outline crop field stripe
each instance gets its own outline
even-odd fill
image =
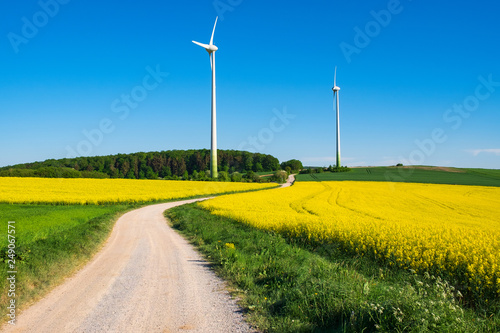
[[[107,179],[67,179],[33,178],[0,177],[0,203],[24,203],[29,204],[33,203],[60,204],[79,204],[83,205],[94,204],[141,203],[170,200],[193,197],[271,188],[277,186],[275,184],[240,183],[230,182],[173,181],[155,180]]]
[[[394,266],[422,272],[430,271],[449,279],[462,286],[476,298],[500,295],[500,188],[494,187],[401,183],[359,182],[344,181],[340,182],[298,182],[292,187],[280,190],[224,196],[198,204],[214,214],[231,218],[255,227],[279,232],[291,237],[306,239],[313,243],[338,243],[345,251],[370,256]]]
[[[420,183],[431,183],[440,184],[463,185],[492,186],[500,187],[500,170],[480,169],[452,169],[454,172],[433,168],[407,168],[385,167],[371,167],[369,168],[354,168],[349,172],[329,172],[306,174],[300,174],[296,176],[297,181],[342,181],[346,180],[359,181],[403,182]]]
[[[262,332],[401,332],[416,333],[425,332],[497,332],[500,325],[500,318],[490,315],[498,310],[498,303],[483,303],[484,307],[472,309],[462,305],[453,288],[439,277],[424,274],[423,276],[384,265],[366,256],[353,255],[342,252],[336,244],[317,243],[312,244],[303,239],[283,237],[279,234],[249,226],[232,219],[212,214],[194,205],[187,205],[165,212],[171,219],[174,227],[180,230],[204,253],[217,272],[230,282],[230,289],[235,293],[244,309],[249,322]]]

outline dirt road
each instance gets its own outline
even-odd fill
[[[295,181],[295,174],[290,174],[285,183],[281,185],[281,188],[292,186]]]
[[[19,314],[16,326],[5,324],[2,328],[2,332],[183,332],[252,332],[244,321],[239,308],[224,289],[223,282],[210,271],[208,265],[186,241],[168,226],[163,216],[164,210],[196,200],[188,200],[149,206],[126,213],[117,222],[103,249],[80,271],[50,293],[43,299]]]

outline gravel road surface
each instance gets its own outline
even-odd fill
[[[295,174],[290,174],[285,183],[281,185],[281,188],[288,187],[292,186],[295,181]]]
[[[2,328],[2,332],[145,332],[253,332],[244,321],[240,309],[225,290],[223,282],[210,271],[209,266],[185,239],[180,236],[167,225],[163,213],[167,209],[197,200],[186,200],[148,206],[124,214],[116,223],[110,237],[101,251],[81,270],[57,287],[44,298],[19,314],[16,325],[5,324]]]

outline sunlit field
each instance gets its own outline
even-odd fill
[[[421,272],[428,271],[446,278],[477,296],[485,294],[500,294],[500,188],[490,187],[449,185],[342,181],[338,182],[317,182],[297,183],[293,186],[282,190],[247,193],[219,197],[199,204],[216,215],[229,217],[258,228],[276,231],[287,236],[315,243],[337,243],[347,252],[371,257],[388,265]]]
[[[111,179],[96,179],[20,178],[0,177],[0,217],[3,222],[3,227],[0,231],[0,261],[7,263],[9,258],[7,231],[7,221],[11,221],[15,227],[15,263],[19,270],[16,282],[16,290],[20,296],[16,304],[20,306],[40,297],[80,265],[86,262],[99,248],[111,231],[117,217],[127,210],[135,208],[144,203],[199,196],[210,196],[216,194],[267,188],[276,185],[270,184],[180,181]],[[9,299],[6,292],[0,298],[1,315],[5,320]],[[7,269],[0,274],[0,289],[7,290]]]
[[[207,195],[262,189],[277,186],[274,184],[237,183],[229,182],[206,182],[184,181],[141,180],[119,179],[88,179],[84,178],[70,179],[0,177],[0,202],[7,203],[23,203],[76,204],[103,204],[126,203],[135,203],[168,200]]]

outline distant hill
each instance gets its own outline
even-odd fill
[[[210,150],[206,149],[198,150],[174,150],[168,151],[111,155],[107,156],[81,157],[65,159],[52,159],[41,162],[27,163],[4,167],[0,168],[0,176],[26,177],[77,178],[118,178],[141,179],[156,179],[160,178],[169,179],[192,179],[201,180],[209,178],[210,156]],[[218,150],[218,169],[229,174],[238,173],[272,171],[280,170],[280,164],[278,159],[270,155],[232,150]]]
[[[365,181],[380,181],[403,182],[429,183],[442,184],[470,185],[491,186],[500,186],[500,170],[494,169],[480,169],[458,168],[423,166],[404,166],[400,167],[355,167],[349,172],[327,172],[300,174],[295,178],[299,181],[327,181],[342,180]]]

